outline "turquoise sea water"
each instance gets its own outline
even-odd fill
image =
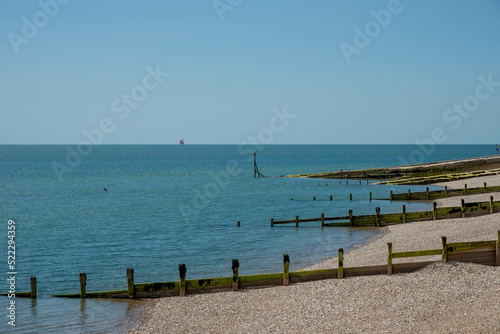
[[[297,228],[282,226],[270,228],[270,219],[292,219],[297,215],[308,218],[319,217],[322,212],[327,216],[345,216],[350,208],[356,214],[373,213],[378,205],[384,212],[399,211],[402,203],[391,203],[387,201],[368,201],[370,190],[375,198],[388,197],[389,191],[406,192],[408,187],[367,185],[352,181],[348,185],[331,180],[279,178],[283,175],[402,165],[402,158],[412,162],[426,162],[482,156],[496,154],[494,145],[477,145],[435,146],[431,155],[415,146],[361,145],[304,145],[252,147],[225,146],[92,146],[85,151],[75,146],[0,146],[0,172],[2,195],[0,211],[0,258],[0,289],[2,293],[8,292],[7,235],[9,219],[16,222],[16,291],[29,291],[29,277],[37,276],[39,296],[79,292],[79,272],[87,273],[87,291],[126,289],[126,268],[134,268],[136,283],[178,280],[178,263],[186,263],[188,278],[230,276],[232,259],[239,258],[241,275],[282,271],[282,253],[290,254],[292,270],[335,255],[338,248],[350,249],[377,233],[374,229],[340,228],[318,228],[318,222]],[[89,300],[82,304],[79,300],[58,299],[41,297],[35,304],[26,299],[16,298],[16,333],[93,332],[120,332],[130,325],[134,302],[123,301]],[[9,298],[0,296],[0,332],[12,331],[7,318]],[[253,178],[253,154],[255,150],[260,172],[267,178]],[[409,211],[429,208],[426,203],[406,203]],[[349,201],[349,193],[353,193],[353,201]],[[425,189],[417,186],[414,191]]]

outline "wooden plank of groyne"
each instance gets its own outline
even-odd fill
[[[115,290],[113,291],[93,292],[87,292],[86,294],[86,298],[128,298],[128,290]],[[78,298],[78,297],[79,296],[75,297]]]
[[[15,295],[16,297],[23,298],[31,298],[31,292],[16,292]],[[0,296],[4,296],[6,297],[10,294],[8,293],[1,293]],[[78,295],[79,297],[79,294]]]
[[[324,269],[322,270],[300,271],[294,272],[290,272],[290,282],[294,283],[320,280],[336,278],[338,277],[338,273],[337,269]]]
[[[240,286],[241,288],[250,287],[266,286],[273,285],[277,286],[278,285],[282,285],[283,281],[283,273],[274,273],[270,274],[250,275],[243,276],[239,276]]]
[[[496,244],[496,241],[480,241],[478,242],[471,242],[451,243],[447,244],[447,249],[449,253],[456,252],[471,250],[481,248],[489,248],[494,249]]]
[[[404,222],[403,221],[403,218],[401,214],[399,213],[394,213],[390,214],[383,214],[379,216],[381,224],[400,223]]]
[[[180,281],[175,281],[177,282],[171,281],[173,282],[165,282],[147,283],[135,284],[135,290],[137,295],[146,294],[148,295],[157,294],[172,292],[172,295],[178,296],[180,289]]]
[[[440,207],[436,208],[436,216],[439,217],[441,216],[449,218],[456,218],[461,217],[461,208],[459,207]]]
[[[294,223],[296,222],[295,219],[293,220],[283,220],[281,221],[273,220],[273,225],[281,224]]]
[[[311,218],[307,219],[300,219],[299,222],[316,222],[321,221],[321,218]]]
[[[374,266],[357,267],[349,268],[344,268],[344,277],[366,276],[373,275],[382,275],[387,273],[387,265],[378,265]]]
[[[402,252],[392,253],[392,258],[402,258],[415,257],[426,256],[441,255],[443,251],[442,249],[436,249],[432,250],[412,251],[406,252]]]
[[[432,211],[423,211],[421,212],[407,212],[406,215],[407,222],[414,221],[427,220],[431,220],[432,216]]]
[[[471,253],[489,251],[494,251],[495,249],[495,247],[479,247],[481,248],[476,248],[464,250],[455,251],[451,252],[448,253],[450,254],[454,254]]]
[[[330,227],[348,227],[350,226],[348,222],[342,223],[342,222],[340,223],[325,223],[324,227],[325,226]]]
[[[469,253],[449,254],[448,256],[448,260],[451,261],[472,262],[477,263],[493,262],[494,263],[496,259],[496,250],[489,250],[491,251],[473,252]]]
[[[406,273],[413,272],[435,262],[436,261],[426,261],[424,262],[415,262],[409,263],[393,264],[393,273]]]
[[[325,221],[329,221],[342,220],[348,220],[349,218],[349,216],[344,216],[340,217],[325,217]]]
[[[224,288],[228,290],[232,290],[233,284],[233,276],[229,277],[207,278],[185,280],[186,290],[190,292],[198,290],[208,290],[216,288]],[[181,292],[182,290],[182,284],[181,286]]]
[[[113,291],[91,292],[87,292],[86,294],[86,298],[128,298],[128,290],[115,290],[117,291]],[[49,297],[70,298],[81,298],[81,293],[74,293],[72,294],[64,294],[52,295]],[[16,297],[19,297],[17,293],[16,292]]]

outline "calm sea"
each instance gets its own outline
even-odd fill
[[[231,275],[231,259],[239,258],[241,275],[282,271],[282,253],[290,254],[292,270],[335,255],[338,248],[351,249],[378,232],[373,229],[343,228],[318,228],[318,222],[299,228],[282,226],[270,228],[270,219],[293,219],[296,215],[307,217],[346,215],[350,208],[356,214],[373,213],[377,205],[385,212],[400,210],[401,203],[368,201],[370,190],[376,197],[388,197],[389,191],[406,192],[408,187],[366,185],[351,181],[348,185],[331,180],[278,178],[282,175],[402,165],[403,159],[413,162],[425,162],[482,156],[496,154],[494,146],[439,146],[422,150],[415,146],[356,145],[278,146],[253,147],[223,146],[92,146],[85,151],[75,146],[0,146],[0,175],[2,195],[0,222],[0,291],[8,292],[8,220],[14,220],[16,228],[15,288],[18,292],[30,290],[30,276],[37,276],[39,296],[79,292],[79,273],[87,273],[87,292],[126,289],[126,268],[134,268],[136,283],[178,280],[178,263],[186,263],[188,279]],[[34,303],[27,299],[16,298],[15,333],[65,333],[122,332],[136,320],[134,301],[90,300],[86,301],[41,297]],[[10,298],[0,296],[0,333],[14,329],[6,322]],[[255,150],[260,171],[266,178],[253,178],[253,154]],[[424,203],[407,203],[408,211],[428,208]],[[353,193],[353,201],[349,201],[349,193]],[[412,187],[416,192],[424,187]],[[328,201],[331,194],[335,201]]]

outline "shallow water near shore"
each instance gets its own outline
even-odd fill
[[[319,217],[322,212],[327,216],[345,216],[350,208],[357,214],[372,214],[378,205],[384,212],[399,212],[403,203],[411,212],[430,208],[428,203],[409,203],[369,200],[369,191],[376,198],[387,198],[390,191],[405,192],[409,186],[376,186],[365,182],[329,180],[279,178],[280,175],[394,166],[401,164],[401,157],[409,157],[417,146],[305,145],[253,147],[223,146],[93,146],[90,153],[79,161],[72,152],[78,152],[75,146],[0,146],[0,169],[4,201],[0,208],[4,237],[0,238],[5,260],[1,270],[0,291],[7,293],[7,223],[10,218],[16,222],[16,292],[29,291],[29,277],[37,276],[39,296],[79,292],[79,273],[87,272],[87,292],[126,289],[126,268],[134,268],[136,283],[178,280],[178,263],[186,263],[188,278],[220,277],[231,275],[231,259],[239,258],[241,275],[282,271],[282,253],[290,254],[291,270],[337,255],[337,248],[352,249],[377,233],[372,229],[342,228],[320,228],[316,222],[299,226],[270,226],[270,218],[285,219]],[[41,297],[33,306],[31,300],[16,298],[16,332],[26,333],[79,332],[122,332],[137,319],[133,314],[136,302],[126,301],[90,300],[84,301]],[[492,154],[495,146],[435,146],[435,151],[422,162],[475,157]],[[256,150],[259,170],[267,178],[253,178],[253,154]],[[10,331],[5,312],[4,320],[0,322],[0,332]],[[0,296],[0,307],[6,311],[10,298]],[[426,187],[412,186],[414,192]]]

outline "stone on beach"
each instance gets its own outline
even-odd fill
[[[296,284],[262,289],[168,298],[163,298],[150,303],[146,313],[146,321],[130,333],[291,333],[302,332],[321,333],[325,332],[338,333],[500,333],[500,267],[492,267],[475,264],[454,262],[444,263],[436,262],[413,273],[405,274],[354,277],[340,280],[334,279]],[[387,243],[392,242],[394,252],[442,248],[440,236],[446,236],[449,243],[454,242],[496,240],[500,224],[500,213],[476,217],[413,222],[380,228],[384,233],[344,255],[344,267],[352,267],[387,264]],[[500,185],[500,176],[494,176],[485,181],[481,178],[459,181],[455,184],[448,184],[450,188],[461,188],[465,182],[471,187],[480,187],[486,182],[490,185]],[[334,257],[302,269],[307,270],[337,268],[337,258]],[[394,259],[393,263],[441,260],[440,256]],[[438,200],[441,204],[450,201],[453,206],[463,198],[473,202],[471,195]],[[500,198],[498,193],[473,196],[496,196]]]

